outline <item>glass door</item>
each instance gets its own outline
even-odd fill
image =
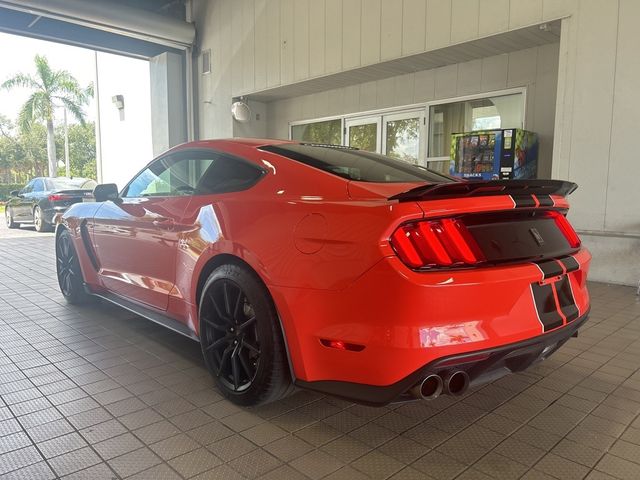
[[[381,152],[381,116],[354,119],[347,119],[345,122],[346,131],[345,132],[345,145],[371,152]]]
[[[414,164],[422,164],[422,160],[425,156],[423,139],[426,131],[425,122],[425,115],[423,110],[407,112],[385,115],[382,117],[383,125],[382,148],[381,153],[394,158]]]

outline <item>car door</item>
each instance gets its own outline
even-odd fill
[[[32,179],[24,188],[20,190],[17,198],[13,204],[12,202],[12,213],[16,221],[31,221],[31,213],[29,206],[31,203],[31,197],[33,186],[37,179]]]
[[[99,208],[92,222],[93,242],[99,266],[99,276],[104,287],[111,291],[160,310],[166,310],[170,294],[175,285],[175,266],[180,232],[189,227],[181,223],[186,208],[202,174],[212,162],[211,155],[207,158],[186,151],[165,156],[153,162],[133,179],[121,193],[121,198],[115,201],[107,201]]]
[[[28,197],[28,202],[26,202],[27,212],[31,219],[33,219],[33,211],[35,207],[39,202],[42,198],[46,196],[46,189],[44,179],[38,178],[34,180],[32,189],[30,193],[24,198],[27,199]]]

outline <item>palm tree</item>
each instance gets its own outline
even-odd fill
[[[84,124],[85,116],[82,108],[93,95],[93,84],[83,89],[71,74],[63,70],[52,70],[45,56],[36,55],[34,59],[36,70],[36,76],[19,73],[2,83],[1,88],[8,89],[19,87],[32,89],[32,93],[20,110],[18,118],[18,125],[24,131],[28,131],[34,122],[45,121],[47,130],[47,148],[49,176],[55,177],[57,173],[57,163],[54,132],[54,113],[56,108],[63,107],[73,115],[80,123]]]

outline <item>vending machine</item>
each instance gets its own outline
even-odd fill
[[[452,134],[451,139],[451,150],[450,175],[467,179],[532,179],[537,177],[538,145],[538,137],[536,133],[520,129],[500,129],[494,130],[480,131]]]

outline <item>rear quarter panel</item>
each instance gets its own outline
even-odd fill
[[[210,260],[222,254],[232,255],[241,259],[252,267],[272,292],[277,285],[309,289],[341,290],[346,287],[383,258],[380,245],[391,232],[393,223],[402,220],[422,217],[423,211],[413,202],[392,205],[384,199],[355,201],[350,200],[347,189],[348,182],[341,178],[269,153],[251,149],[250,155],[266,169],[267,173],[256,185],[246,191],[204,196],[194,196],[184,216],[184,230],[181,234],[176,269],[176,285],[173,303],[185,302],[187,321],[197,330],[197,287],[202,271]],[[295,341],[295,327],[290,321],[284,326],[291,343]],[[286,309],[282,299],[274,298],[279,311]]]
[[[194,224],[197,228],[192,232],[185,232],[184,236],[198,259],[192,272],[197,273],[210,257],[220,253],[229,253],[242,258],[256,270],[267,284],[322,289],[342,289],[382,258],[380,245],[399,221],[422,217],[423,211],[413,202],[398,204],[384,199],[353,201],[348,197],[347,180],[265,152],[260,152],[259,157],[265,160],[268,173],[258,184],[246,191],[193,198],[184,221],[186,225]],[[183,265],[183,270],[188,273],[190,269]]]

